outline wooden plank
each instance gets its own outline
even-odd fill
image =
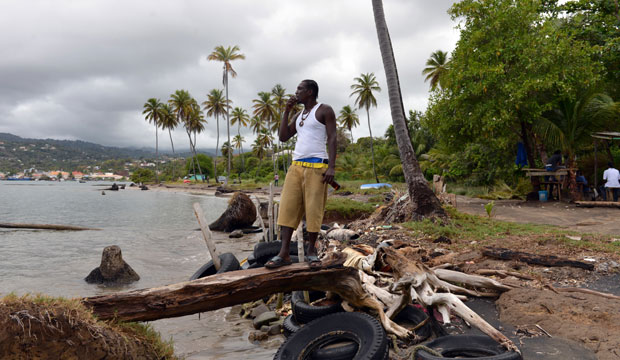
[[[261,226],[263,232],[263,236],[262,240],[263,242],[267,241],[268,238],[267,237],[266,231],[264,223],[260,210],[260,202],[259,198],[255,195],[257,213],[257,217]]]
[[[194,203],[193,206],[195,214],[197,218],[206,244],[214,264],[216,270],[219,270],[221,266],[221,262],[214,242],[212,238],[212,234],[210,230],[202,209],[199,203]]]

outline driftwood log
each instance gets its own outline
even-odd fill
[[[580,207],[603,207],[620,208],[620,202],[606,201],[575,201],[575,204]]]
[[[16,223],[0,223],[0,228],[12,228],[31,229],[54,230],[73,231],[96,230],[101,230],[96,228],[90,228],[74,226],[66,225],[44,224],[38,224]]]
[[[530,264],[554,267],[560,267],[564,266],[575,267],[590,270],[594,270],[594,265],[592,264],[579,261],[562,258],[552,255],[537,255],[524,252],[509,250],[511,249],[487,247],[483,251],[483,255],[504,260],[516,260]]]

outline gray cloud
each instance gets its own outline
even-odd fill
[[[221,64],[207,61],[206,56],[218,45],[238,45],[247,58],[233,63],[239,77],[230,81],[230,96],[235,105],[251,111],[252,101],[258,91],[268,91],[278,82],[292,92],[300,80],[313,77],[320,85],[320,101],[329,103],[336,111],[355,100],[349,97],[352,80],[363,72],[374,72],[383,88],[385,83],[370,1],[351,0],[302,2],[278,0],[254,1],[82,1],[58,0],[53,2],[8,0],[0,3],[0,32],[11,35],[0,38],[3,55],[0,59],[0,132],[9,132],[23,137],[77,139],[115,146],[154,146],[154,129],[142,117],[142,104],[152,96],[165,101],[176,89],[186,89],[201,103],[212,88],[222,88]],[[383,0],[396,56],[406,109],[424,110],[429,89],[420,73],[429,54],[437,49],[452,50],[459,35],[446,12],[453,0],[432,1]],[[386,91],[378,94],[378,108],[371,110],[372,133],[381,136],[390,123],[389,106]],[[199,147],[215,147],[215,119],[208,119],[207,129],[199,138]],[[365,112],[359,112],[362,125],[353,131],[355,137],[368,136]],[[173,134],[176,146],[187,147],[186,135],[181,128]],[[226,135],[225,123],[220,118],[220,145]],[[246,149],[253,140],[251,132],[245,129]],[[167,133],[160,143],[164,149],[170,148]]]

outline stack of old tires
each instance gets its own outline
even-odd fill
[[[355,312],[351,313],[345,312],[339,302],[332,299],[321,305],[313,305],[314,302],[324,297],[325,293],[313,291],[309,291],[310,305],[304,299],[303,292],[293,292],[291,300],[292,312],[283,322],[284,333],[288,338],[275,355],[274,359],[332,359],[336,360],[363,359],[388,359],[389,345],[388,339],[380,322],[373,317],[363,313]],[[408,306],[394,319],[399,323],[411,328],[415,328],[416,337],[421,341],[430,337],[432,331],[425,312],[415,306]]]
[[[239,270],[240,268],[240,264],[238,260],[233,253],[224,253],[219,256],[221,265],[219,270],[216,270],[215,266],[212,260],[211,260],[197,270],[190,278],[190,280],[194,280],[208,276],[216,274]]]
[[[508,351],[500,344],[491,338],[485,335],[447,335],[435,339],[418,348],[414,354],[413,359],[418,360],[441,360],[457,358],[468,358],[482,360],[518,360],[522,359],[521,354],[513,351]]]
[[[273,257],[279,254],[282,243],[281,241],[274,241],[270,242],[263,242],[257,243],[254,247],[253,253],[247,258],[249,264],[249,268],[255,268],[264,267],[265,263],[269,261]],[[298,262],[298,244],[295,240],[290,243],[290,249],[289,253],[293,262]],[[307,251],[307,244],[306,249]]]

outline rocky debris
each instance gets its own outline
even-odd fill
[[[452,243],[451,239],[450,239],[445,236],[441,235],[432,242],[435,243],[443,243],[450,244]]]
[[[92,270],[89,275],[84,280],[89,283],[108,284],[125,284],[140,280],[140,277],[123,259],[120,247],[116,245],[114,245],[104,248],[100,266]]]
[[[229,202],[228,208],[225,211],[216,221],[209,225],[209,229],[216,231],[223,231],[230,232],[234,230],[250,227],[256,219],[256,209],[254,204],[248,196],[240,192],[236,192],[232,197]]]
[[[253,321],[253,325],[255,329],[260,329],[263,325],[267,325],[272,322],[279,320],[279,315],[278,315],[273,311],[270,311],[263,313],[255,318]]]
[[[259,331],[250,332],[250,333],[248,337],[248,340],[252,342],[262,341],[267,340],[269,336],[267,333]]]
[[[255,318],[263,314],[264,313],[268,312],[271,310],[263,303],[262,303],[253,309],[252,310],[250,316],[253,318]]]
[[[244,234],[243,230],[239,229],[238,229],[236,230],[235,230],[229,234],[229,238],[240,238],[244,236]]]

